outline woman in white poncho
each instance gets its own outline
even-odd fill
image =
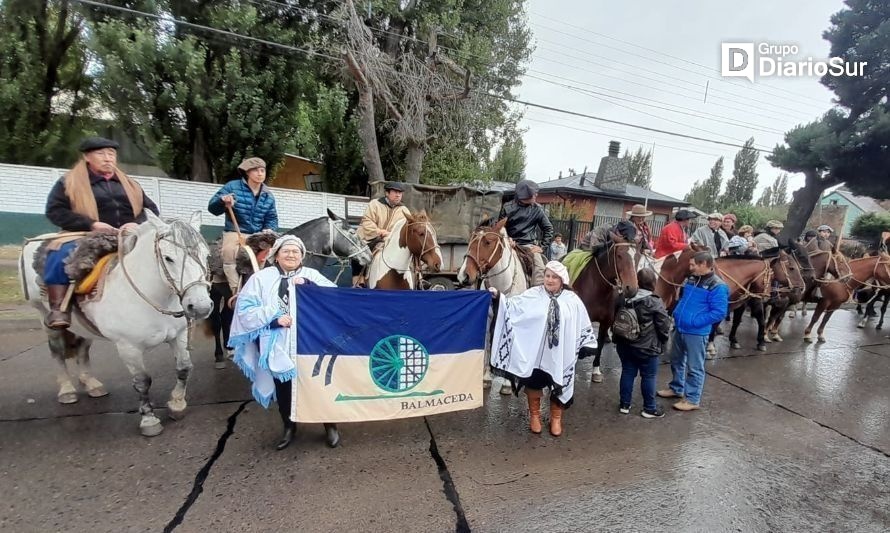
[[[252,384],[252,393],[257,402],[267,409],[271,401],[276,400],[284,426],[283,436],[276,446],[279,451],[289,446],[295,436],[296,424],[290,420],[292,381],[296,376],[296,368],[292,356],[296,355],[295,285],[310,283],[332,287],[336,286],[316,270],[302,265],[305,249],[303,241],[292,235],[285,235],[278,239],[270,250],[267,259],[267,267],[252,275],[239,293],[232,324],[229,344],[235,351],[235,362]],[[325,424],[328,446],[337,447],[340,439],[336,424]]]
[[[569,276],[565,266],[553,260],[546,265],[543,286],[534,287],[516,296],[499,298],[499,310],[494,335],[491,363],[496,371],[510,378],[516,393],[524,387],[528,400],[531,433],[542,432],[541,403],[544,388],[550,388],[550,433],[555,436],[562,435],[562,417],[564,410],[572,404],[576,365],[579,351],[596,349],[596,341],[586,309],[582,301],[569,287]],[[490,289],[496,296],[498,291]]]

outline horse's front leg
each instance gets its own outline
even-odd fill
[[[758,329],[757,334],[757,345],[756,349],[759,351],[766,351],[765,327],[764,314],[764,306],[762,301],[754,300],[751,303],[751,313],[757,324]]]
[[[885,294],[881,309],[880,316],[879,320],[875,328],[879,330],[883,327],[884,318],[888,305],[890,302],[890,294]]]
[[[91,346],[91,340],[84,338],[75,336],[74,341],[68,346],[75,351],[78,367],[78,378],[85,388],[89,396],[93,398],[99,398],[109,395],[102,382],[92,376],[89,351]]]
[[[826,326],[834,311],[833,310],[829,311],[826,311],[821,323],[818,329],[818,343],[823,343],[827,341],[824,335],[824,330]]]
[[[139,412],[141,417],[140,424],[140,430],[143,436],[149,437],[158,435],[164,430],[160,420],[155,416],[149,395],[152,379],[148,374],[145,367],[142,349],[127,342],[118,342],[117,346],[119,355],[127,367],[133,377],[133,386],[140,398]]]
[[[191,370],[193,366],[188,349],[188,342],[189,330],[187,328],[182,330],[174,340],[168,343],[172,347],[175,358],[177,374],[177,381],[175,386],[167,403],[170,419],[179,420],[184,417],[187,406],[186,396],[187,384]]]
[[[811,320],[806,328],[804,332],[803,339],[806,342],[812,342],[811,332],[816,323],[817,323],[823,312],[827,306],[824,299],[821,299],[817,304],[815,309]]]
[[[52,357],[58,365],[57,370],[57,383],[59,387],[57,395],[57,401],[62,404],[72,404],[78,401],[77,391],[72,381],[67,367],[66,360],[69,353],[67,347],[67,336],[72,335],[69,331],[46,329],[49,349]]]
[[[601,322],[598,325],[598,340],[593,362],[593,372],[590,380],[594,383],[602,383],[604,379],[600,366],[601,362],[601,355],[608,338],[608,332],[609,326]]]
[[[767,327],[766,331],[767,337],[776,342],[782,342],[783,340],[779,332],[779,328],[788,308],[791,307],[790,299],[781,299],[781,300],[771,307],[768,319],[767,320]]]

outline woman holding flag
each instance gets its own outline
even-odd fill
[[[500,298],[497,322],[495,328],[491,361],[493,367],[511,380],[515,393],[524,387],[528,402],[531,432],[537,434],[542,432],[541,405],[544,388],[550,388],[550,433],[558,438],[562,433],[562,414],[573,402],[575,370],[579,352],[593,351],[596,347],[596,340],[587,311],[582,301],[569,287],[569,275],[565,265],[551,260],[545,267],[543,286],[533,287],[516,296]],[[491,288],[492,295],[498,296],[497,289]]]
[[[302,265],[306,250],[303,241],[292,235],[284,235],[275,242],[267,257],[268,266],[250,277],[239,293],[232,324],[229,344],[235,351],[235,362],[252,384],[252,393],[257,402],[267,409],[271,401],[276,401],[284,427],[283,436],[276,446],[281,451],[290,445],[295,435],[296,423],[291,420],[292,380],[297,376],[292,357],[296,352],[297,325],[294,318],[296,309],[295,285],[312,284],[329,287],[336,286],[316,270]],[[324,424],[328,447],[338,447],[340,437],[335,424]]]

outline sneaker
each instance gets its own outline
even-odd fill
[[[641,416],[648,419],[657,418],[661,418],[665,416],[664,411],[657,407],[654,411],[642,410],[641,412]]]
[[[664,398],[682,398],[683,396],[673,391],[673,390],[669,388],[667,389],[657,390],[657,396]]]
[[[627,414],[630,412],[631,406],[630,404],[625,405],[623,403],[619,408],[619,412],[622,414]]]
[[[673,408],[680,411],[688,411],[699,410],[700,408],[699,404],[694,404],[684,399],[672,405]]]

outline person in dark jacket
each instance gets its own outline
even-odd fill
[[[221,215],[231,208],[237,221],[238,227],[244,237],[266,230],[274,232],[278,230],[278,219],[275,198],[271,191],[264,183],[266,176],[266,163],[262,158],[252,157],[242,161],[238,168],[241,178],[227,182],[208,202],[208,211],[214,215]],[[225,275],[233,295],[238,293],[239,277],[236,266],[236,259],[240,244],[233,220],[226,216],[222,242],[220,251]]]
[[[647,268],[639,271],[637,275],[639,289],[636,295],[626,304],[636,312],[640,330],[638,338],[633,340],[626,339],[616,334],[614,338],[617,352],[622,364],[622,371],[620,381],[620,412],[624,414],[630,413],[633,387],[637,373],[641,378],[640,386],[643,399],[643,408],[640,415],[646,418],[659,418],[665,415],[656,402],[656,378],[660,356],[663,352],[663,347],[669,338],[671,324],[669,316],[662,301],[654,292],[657,274],[652,270]]]
[[[678,410],[690,411],[699,409],[705,376],[704,366],[706,346],[713,325],[720,322],[726,315],[729,303],[729,291],[727,286],[714,272],[714,258],[709,252],[698,252],[690,261],[691,275],[685,282],[680,299],[673,313],[675,326],[671,366],[673,377],[668,389],[658,390],[658,396],[666,398],[681,398],[673,407]]]
[[[47,200],[45,214],[52,223],[67,232],[92,231],[114,233],[131,229],[146,221],[145,208],[159,215],[158,206],[146,195],[139,184],[117,168],[117,151],[119,144],[115,141],[99,137],[89,137],[80,144],[82,159],[53,186]],[[69,240],[48,253],[43,276],[50,308],[45,322],[48,328],[64,329],[70,326],[70,313],[61,307],[71,285],[70,281],[64,270],[64,262],[76,245],[76,240]]]
[[[537,184],[530,180],[522,180],[515,185],[515,200],[505,203],[500,213],[499,219],[508,218],[505,228],[508,235],[514,242],[532,251],[534,255],[534,268],[532,276],[532,286],[538,286],[543,283],[545,264],[542,250],[549,248],[554,234],[554,229],[546,212],[536,201],[539,188]],[[536,234],[539,229],[542,234],[540,244],[535,244]]]

